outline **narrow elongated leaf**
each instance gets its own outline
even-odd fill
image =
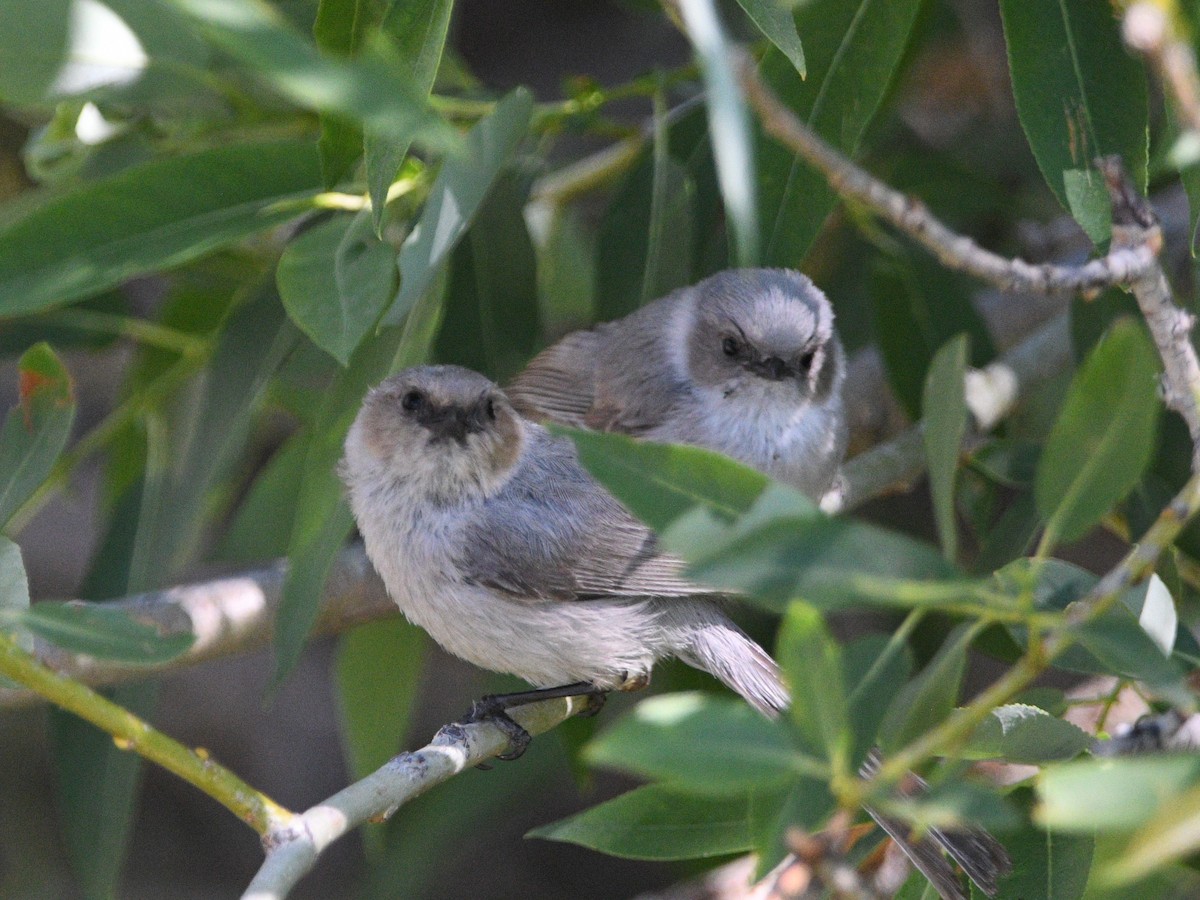
[[[1023,704],[1010,704],[994,709],[988,719],[977,729],[961,752],[965,759],[1002,759],[1008,762],[1038,764],[1053,760],[1070,759],[1092,746],[1093,738],[1079,728],[1036,707]]]
[[[41,638],[67,650],[100,658],[138,664],[166,662],[186,651],[194,641],[194,636],[189,634],[160,635],[156,628],[138,622],[121,610],[82,606],[69,603],[42,602],[31,606],[17,620],[20,626]]]
[[[466,232],[498,175],[527,131],[532,109],[532,98],[525,89],[516,89],[500,101],[492,114],[480,121],[467,135],[462,154],[448,158],[444,163],[417,224],[402,247],[399,257],[401,284],[399,294],[383,320],[388,324],[398,324],[425,291],[448,260],[451,252]]]
[[[816,759],[801,760],[784,730],[739,700],[698,693],[678,693],[648,699],[586,746],[583,754],[590,763],[618,769],[662,781],[681,794],[708,796],[744,796],[746,790],[779,787],[796,778],[802,762],[812,767]]]
[[[536,262],[533,246],[522,213],[528,193],[528,180],[508,172],[499,178],[480,210],[466,240],[457,249],[452,260],[442,325],[436,344],[436,358],[441,362],[458,364],[484,373],[501,384],[517,373],[533,353],[541,333],[538,304]]]
[[[1068,541],[1080,538],[1138,482],[1152,454],[1159,403],[1157,396],[1157,357],[1141,325],[1127,319],[1117,323],[1091,354],[1073,380],[1064,406],[1047,442],[1038,467],[1035,494],[1040,513],[1048,519],[1047,531],[1060,539]]]
[[[938,652],[919,674],[899,692],[888,711],[880,730],[880,743],[886,752],[900,748],[935,724],[944,720],[956,706],[965,669],[967,649],[976,632],[968,626],[960,626],[946,638]]]
[[[377,5],[363,0],[319,0],[313,28],[313,36],[318,48],[330,54],[345,58],[352,57],[358,52],[368,28],[378,24],[373,15]],[[362,128],[340,116],[322,113],[321,118],[321,134],[318,143],[323,179],[326,188],[332,188],[348,173],[363,151]]]
[[[796,23],[784,5],[774,0],[738,0],[739,4],[767,39],[781,52],[787,57],[802,78],[806,76],[805,58],[800,36],[797,32]]]
[[[765,57],[761,71],[783,102],[836,148],[853,157],[896,74],[923,0],[817,0],[805,4],[796,11],[797,31],[803,35],[808,78],[802,81],[790,60],[776,51]],[[837,199],[823,177],[808,167],[799,157],[773,140],[764,138],[758,142],[758,190],[763,237],[763,263],[797,268]]]
[[[1088,211],[1091,203],[1086,194],[1104,195],[1104,183],[1096,174],[1076,176],[1073,189],[1069,188],[1067,172],[1089,169],[1095,156],[1121,154],[1140,189],[1145,187],[1148,152],[1148,109],[1146,77],[1141,63],[1122,45],[1118,20],[1109,6],[1089,0],[1000,0],[1017,111],[1040,170],[1059,201],[1073,213]],[[1095,231],[1095,219],[1078,214],[1081,224],[1088,223]]]
[[[412,82],[420,97],[427,98],[433,86],[443,51],[453,8],[453,0],[406,0],[392,4],[381,26],[384,33],[394,40],[401,55],[410,62]],[[396,176],[411,144],[411,136],[397,133],[394,129],[367,127],[364,136],[366,172],[374,226],[377,234],[381,234],[388,190]]]
[[[737,261],[740,266],[752,266],[759,262],[760,244],[752,136],[748,111],[732,66],[733,56],[718,16],[714,0],[679,0],[679,8],[686,31],[695,49],[705,83],[709,127],[722,197],[735,239]]]
[[[849,765],[857,769],[870,749],[878,743],[877,733],[896,695],[908,681],[912,667],[912,654],[905,642],[894,648],[889,640],[881,636],[871,635],[848,644],[843,651],[844,682],[848,691],[847,703],[850,723],[854,739]]]
[[[753,847],[755,809],[762,802],[745,796],[709,798],[686,795],[662,786],[654,785],[638,789],[571,817],[533,830],[528,836],[573,843],[616,856],[650,860],[695,859],[743,852]]]
[[[280,259],[276,279],[280,295],[291,319],[316,344],[345,366],[354,351],[378,321],[394,295],[396,285],[395,250],[369,233],[369,219],[361,215],[355,218],[338,217],[311,228],[290,243]]]
[[[312,145],[302,140],[239,144],[146,163],[56,197],[0,231],[0,314],[10,316],[26,314],[97,294],[133,276],[174,266],[292,218],[296,213],[272,207],[279,201],[315,193],[320,187],[319,167]]]
[[[337,114],[395,136],[407,136],[435,149],[451,149],[457,145],[455,129],[428,108],[427,94],[416,85],[404,61],[384,39],[366,39],[355,59],[339,59],[324,55],[264,0],[163,0],[186,15],[210,42],[247,66],[293,102],[320,112]]]
[[[346,753],[350,778],[356,781],[376,770],[401,750],[420,692],[420,674],[425,661],[428,640],[423,630],[399,617],[389,620],[362,625],[342,636],[338,644],[335,675],[343,745]],[[370,852],[377,856],[382,849],[381,828],[368,826],[364,831],[364,840]],[[380,677],[380,663],[386,659],[387,677]]]
[[[934,357],[926,380],[923,401],[925,450],[936,522],[944,553],[952,563],[957,557],[958,537],[954,501],[954,488],[960,448],[967,422],[964,382],[967,358],[967,340],[964,334],[942,346]]]
[[[802,736],[803,744],[833,763],[837,767],[844,768],[851,741],[848,723],[845,686],[842,679],[842,663],[840,649],[828,632],[821,616],[816,610],[801,603],[792,603],[786,614],[778,638],[776,652],[792,698],[791,717],[793,727]]]
[[[48,345],[41,343],[24,352],[19,363],[19,403],[7,416],[0,434],[0,526],[7,522],[48,476],[68,439],[75,412],[75,400],[70,376]]]

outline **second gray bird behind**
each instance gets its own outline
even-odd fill
[[[803,274],[784,269],[728,270],[659,299],[623,318],[570,334],[538,355],[505,391],[523,415],[596,430],[620,432],[653,440],[693,444],[722,452],[791,485],[818,501],[833,486],[846,449],[848,433],[841,391],[846,359],[834,325],[833,309],[824,294]]]

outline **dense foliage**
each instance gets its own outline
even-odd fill
[[[1088,617],[1069,612],[1099,579],[1060,554],[1101,527],[1136,541],[1189,477],[1192,452],[1185,426],[1159,399],[1160,361],[1133,304],[1117,291],[1070,305],[1075,371],[1046,372],[993,434],[972,439],[963,376],[998,353],[972,297],[980,289],[854,207],[840,207],[826,180],[758,127],[736,86],[726,44],[745,41],[777,95],[833,145],[998,251],[1020,253],[1017,224],[1071,215],[1101,251],[1110,239],[1109,201],[1091,160],[1120,154],[1141,190],[1195,189],[1195,147],[1121,38],[1119,9],[1101,0],[999,0],[1005,58],[974,38],[983,4],[948,0],[747,0],[719,5],[720,31],[707,32],[708,1],[621,8],[656,29],[673,20],[694,38],[695,62],[606,85],[579,71],[554,99],[479,82],[453,44],[453,0],[5,0],[0,5],[0,97],[7,136],[21,131],[20,164],[0,185],[0,350],[19,362],[20,398],[0,434],[0,630],[22,643],[33,634],[77,652],[136,661],[169,657],[185,647],[115,615],[30,600],[19,552],[23,526],[93,458],[104,460],[101,512],[107,534],[79,594],[95,601],[172,584],[202,560],[241,565],[286,554],[291,564],[274,645],[278,684],[294,669],[316,617],[324,579],[353,526],[335,470],[343,438],[365,389],[395,369],[431,359],[471,366],[502,383],[552,338],[573,327],[622,315],[669,290],[739,263],[804,268],[831,297],[849,350],[877,346],[899,406],[923,425],[929,488],[899,514],[829,516],[763,476],[701,450],[643,445],[617,436],[573,433],[584,463],[707,582],[746,594],[797,697],[791,718],[772,724],[687,672],[665,671],[656,686],[693,688],[648,698],[569,753],[650,783],[536,833],[622,856],[669,861],[759,851],[762,869],[780,859],[788,827],[819,831],[839,805],[855,810],[866,797],[857,769],[871,746],[926,773],[931,792],[899,801],[887,791],[905,772],[886,768],[870,802],[920,827],[972,820],[994,829],[1018,863],[1002,897],[1165,896],[1192,888],[1200,767],[1191,756],[1109,761],[1090,757],[1091,737],[1064,720],[1064,691],[1031,683],[1043,668],[1114,677],[1161,705],[1194,706],[1187,678],[1200,662],[1191,632],[1200,532],[1191,528],[1157,561],[1157,575]],[[131,824],[138,761],[80,720],[56,713],[51,722],[64,841],[86,895],[112,894]],[[419,631],[392,620],[345,634],[337,670],[351,770],[369,772],[403,745],[426,644]],[[440,815],[470,830],[535,780],[446,795],[367,841],[372,858],[417,894],[431,888]],[[116,403],[72,438],[75,392],[115,342],[130,347]],[[964,682],[978,656],[999,660],[1013,691],[968,709]],[[1034,764],[1039,774],[1004,788],[967,772],[967,760]],[[879,613],[854,639],[835,640],[829,619],[864,609]],[[152,716],[155,687],[141,684],[112,692],[123,706]],[[1191,261],[1176,288],[1191,297]],[[551,765],[536,754],[514,766]],[[923,896],[916,875],[903,896]]]

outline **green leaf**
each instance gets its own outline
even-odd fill
[[[1200,758],[1193,755],[1142,755],[1135,758],[1118,758],[1074,761],[1047,768],[1037,779],[1038,806],[1036,810],[1037,821],[1044,826],[1072,832],[1087,833],[1094,831],[1132,831],[1147,823],[1162,811],[1176,809],[1181,796],[1192,791],[1200,780]]]
[[[947,636],[937,653],[913,680],[898,693],[888,710],[880,729],[880,744],[886,752],[900,748],[949,716],[956,706],[965,669],[967,648],[978,632],[977,628],[965,625],[958,627]]]
[[[368,218],[361,214],[356,218],[337,217],[310,229],[291,242],[281,256],[276,276],[278,290],[291,319],[316,344],[345,366],[356,348],[376,324],[394,295],[396,285],[395,250],[370,234]]]
[[[400,291],[384,319],[386,324],[397,324],[423,294],[446,263],[454,248],[466,232],[500,172],[527,131],[532,110],[532,98],[526,89],[518,88],[500,101],[493,112],[474,126],[465,138],[463,153],[446,159],[422,211],[421,218],[404,243],[399,255]]]
[[[537,291],[536,259],[533,246],[522,214],[528,195],[528,180],[509,172],[500,176],[476,217],[465,242],[458,247],[452,260],[441,329],[436,342],[436,358],[441,362],[458,364],[484,373],[500,384],[515,375],[533,354],[541,333]]]
[[[931,828],[954,829],[969,825],[979,825],[990,828],[1009,829],[1020,823],[1013,809],[995,790],[969,781],[952,781],[930,786],[926,791],[908,795],[883,798],[878,801],[878,807],[881,812],[911,824],[918,832]]]
[[[955,572],[934,549],[903,535],[852,520],[815,515],[807,519],[779,518],[694,557],[688,572],[694,580],[722,589],[742,592],[777,611],[794,597],[822,607],[836,608],[865,603],[911,608],[934,605],[950,596],[969,594],[969,584],[939,583],[927,579],[954,578]],[[667,542],[672,549],[681,549],[675,541]]]
[[[769,805],[753,797],[698,797],[679,793],[664,786],[654,785],[635,790],[561,821],[532,830],[528,836],[573,843],[615,856],[648,860],[696,859],[745,852],[753,847],[756,810]]]
[[[796,778],[799,770],[820,765],[815,759],[801,759],[784,730],[739,700],[696,692],[667,694],[645,700],[583,749],[587,762],[666,782],[666,787],[680,794],[708,796],[743,796],[747,790],[781,787]]]
[[[850,741],[840,648],[830,635],[819,612],[803,604],[793,602],[785,615],[777,641],[776,654],[792,698],[791,719],[794,728],[803,739],[803,745],[820,754],[839,768],[845,767]]]
[[[800,79],[791,61],[774,50],[762,63],[762,74],[784,103],[837,149],[853,158],[899,69],[923,0],[814,0],[801,6],[796,12],[797,32],[804,35],[808,79]],[[770,138],[758,141],[758,191],[764,240],[763,261],[766,265],[798,267],[837,200],[824,177],[810,168],[799,156]]]
[[[1004,843],[1012,859],[1018,861],[1012,873],[1001,882],[1001,896],[1017,898],[1053,898],[1057,900],[1079,900],[1084,896],[1092,866],[1095,840],[1092,834],[1063,833],[1054,829],[1043,829],[1030,825],[1013,833],[1004,834]]]
[[[142,624],[122,610],[57,602],[40,602],[29,607],[17,620],[20,626],[45,640],[71,652],[136,664],[148,664],[166,662],[185,652],[194,642],[194,636],[187,633],[162,635],[154,626]]]
[[[1200,847],[1200,787],[1192,783],[1184,793],[1164,797],[1160,792],[1157,796],[1164,801],[1156,814],[1145,823],[1116,857],[1108,862],[1099,874],[1108,883],[1123,884],[1145,877],[1154,871],[1194,855]]]
[[[427,95],[415,82],[405,61],[385,39],[369,35],[354,59],[341,59],[323,55],[273,7],[262,0],[164,0],[187,16],[208,41],[245,65],[291,101],[306,108],[343,117],[380,130],[393,137],[416,140],[433,149],[451,149],[457,146],[456,130],[428,108]]]
[[[689,446],[638,441],[623,435],[555,427],[554,431],[564,434],[574,440],[583,466],[636,515],[653,528],[662,531],[697,506],[705,508],[727,521],[732,521],[750,510],[770,483],[765,475],[713,451]],[[803,509],[804,500],[797,494],[796,503]]]
[[[781,52],[788,58],[802,79],[806,77],[806,71],[804,53],[795,22],[790,14],[778,0],[738,0],[739,4],[765,37]]]
[[[24,217],[0,229],[0,316],[25,315],[99,293],[133,276],[175,266],[254,233],[285,222],[296,214],[274,204],[315,193],[320,185],[319,165],[310,142],[292,140],[259,143],[249,142],[153,161],[126,169],[120,174],[84,185],[41,204]]]
[[[1071,541],[1082,537],[1137,484],[1152,455],[1159,402],[1157,397],[1158,369],[1157,356],[1141,325],[1127,319],[1117,322],[1076,374],[1061,412],[1047,442],[1038,467],[1035,494],[1040,513],[1048,519],[1047,532],[1060,540]]]
[[[395,41],[398,51],[410,65],[412,82],[421,97],[427,99],[433,86],[443,51],[453,8],[453,0],[405,0],[391,4],[382,24],[382,31]],[[394,180],[408,151],[411,141],[407,136],[394,134],[391,130],[368,127],[364,136],[366,173],[374,227],[377,234],[382,234],[388,189]]]
[[[1080,183],[1076,180],[1076,208],[1072,208],[1066,172],[1089,168],[1098,155],[1118,154],[1123,157],[1139,189],[1145,189],[1148,153],[1148,109],[1146,77],[1141,63],[1123,46],[1118,20],[1109,6],[1089,0],[1000,0],[1017,111],[1036,160],[1050,188],[1063,205],[1072,211],[1089,232],[1099,234],[1094,202],[1080,197]],[[1093,177],[1092,184],[1103,184]]]
[[[719,19],[714,0],[679,0],[678,8],[686,32],[694,47],[705,83],[709,127],[722,197],[735,240],[738,266],[752,266],[759,262],[760,244],[753,144],[749,114],[733,66],[733,55]]]
[[[372,13],[376,5],[362,0],[319,0],[313,28],[313,36],[317,47],[329,54],[345,58],[353,57],[360,48],[368,26],[378,24],[372,21]],[[321,134],[318,143],[324,186],[331,189],[345,176],[364,151],[361,128],[337,115],[322,114],[320,118]]]
[[[338,642],[335,674],[342,740],[349,763],[349,773],[352,780],[359,780],[377,769],[401,751],[421,690],[420,675],[425,662],[428,639],[419,627],[397,618],[364,624],[343,635]],[[379,827],[368,827],[363,834],[370,853],[377,855],[382,849],[382,835]],[[380,677],[380,660],[387,660],[387,677]]]
[[[1007,762],[1039,764],[1051,761],[1073,758],[1091,746],[1094,738],[1076,726],[1052,715],[1037,707],[1023,704],[1009,704],[993,710],[988,718],[973,734],[960,754],[967,759],[1001,759]]]
[[[912,654],[905,642],[893,644],[891,640],[878,635],[869,635],[848,644],[843,651],[843,680],[848,689],[847,705],[854,742],[849,764],[855,768],[862,763],[870,749],[877,744],[877,733],[896,695],[908,681],[912,667]]]
[[[265,465],[239,507],[221,542],[217,557],[223,561],[233,563],[251,563],[286,555],[289,527],[294,520],[298,496],[297,486],[302,482],[308,446],[308,434],[300,433],[288,440]]]
[[[958,539],[954,500],[954,489],[960,449],[967,423],[967,410],[964,387],[967,358],[967,336],[961,335],[943,346],[934,357],[925,384],[922,407],[924,414],[924,438],[930,485],[938,531],[946,558],[953,563],[957,556]]]
[[[6,625],[14,620],[6,617],[6,613],[24,613],[30,606],[28,582],[19,546],[6,537],[0,536],[0,625]]]
[[[1068,210],[1095,244],[1100,245],[1111,236],[1111,203],[1103,178],[1098,172],[1078,169],[1072,169],[1062,172]]]
[[[71,377],[47,344],[39,343],[24,353],[18,363],[19,404],[8,413],[0,433],[0,526],[4,525],[49,475],[69,436],[76,408]]]

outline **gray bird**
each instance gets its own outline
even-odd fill
[[[687,443],[720,451],[795,487],[818,502],[834,483],[847,446],[847,427],[841,392],[846,362],[828,299],[806,276],[785,269],[743,269],[722,272],[659,299],[621,319],[569,334],[537,356],[506,390],[514,406],[524,415],[595,430],[620,432],[653,440]]]
[[[726,616],[710,590],[683,579],[681,561],[658,550],[654,533],[634,518],[578,464],[572,443],[519,416],[494,382],[456,366],[429,366],[400,371],[369,393],[347,437],[342,472],[367,552],[401,610],[449,652],[486,669],[514,674],[540,688],[583,684],[597,692],[644,686],[656,661],[672,655],[712,674],[764,713],[772,716],[790,702],[773,659]]]

